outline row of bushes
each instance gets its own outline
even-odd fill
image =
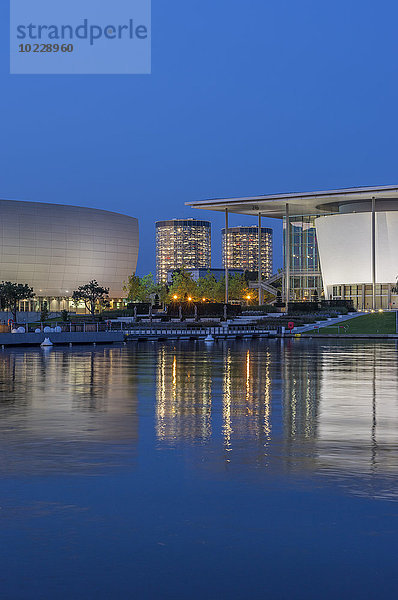
[[[342,305],[332,304],[328,300],[328,305],[319,309],[319,304],[310,302],[304,303],[289,303],[289,312],[278,318],[278,322],[283,325],[282,320],[290,321],[294,319],[296,321],[305,319],[305,322],[313,322],[331,317],[336,317],[340,314],[346,314],[350,311],[346,306]],[[104,311],[94,318],[89,315],[67,315],[67,311],[62,311],[61,320],[94,320],[103,321],[120,317],[130,317],[134,316],[135,308],[138,315],[149,315],[150,303],[129,304],[127,309],[112,310]],[[228,318],[234,317],[240,314],[250,316],[258,316],[280,312],[275,306],[266,304],[259,306],[248,306],[243,308],[239,305],[229,305],[227,307],[227,314]],[[192,302],[186,303],[175,302],[168,305],[166,313],[162,313],[158,318],[162,320],[179,317],[180,313],[180,305],[182,308],[182,314],[184,318],[189,318],[194,316],[195,312],[195,303]],[[218,317],[222,318],[224,315],[224,303],[196,303],[198,318],[209,317]],[[156,312],[152,315],[156,318]]]
[[[350,312],[355,310],[353,306],[352,301],[348,300],[323,300],[320,302],[288,302],[288,313],[313,313],[321,311],[327,311],[331,310],[344,311]]]
[[[344,307],[335,307],[335,310],[320,311],[309,313],[297,312],[283,315],[277,318],[271,317],[266,317],[259,322],[260,323],[269,327],[275,328],[283,326],[286,327],[289,322],[294,322],[294,326],[300,326],[326,320],[329,318],[335,318],[342,314],[347,314],[348,310]]]

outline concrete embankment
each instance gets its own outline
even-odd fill
[[[199,339],[204,339],[210,331],[215,340],[281,337],[276,331],[255,330],[257,329],[248,328],[232,331],[216,328],[197,330],[145,330],[145,329],[125,331],[87,332],[37,333],[22,333],[18,334],[4,333],[0,334],[0,346],[39,346],[48,337],[54,345],[63,345],[74,344],[78,345],[89,344],[105,344],[120,343],[126,340],[131,342],[138,341],[147,341]],[[326,334],[309,332],[300,334],[286,334],[284,339],[339,339],[376,340],[398,340],[398,334]]]
[[[45,338],[49,338],[54,345],[77,344],[91,344],[95,343],[102,344],[107,344],[124,341],[125,335],[125,331],[107,331],[105,332],[67,332],[57,333],[53,332],[49,333],[4,333],[0,334],[0,346],[38,346],[43,342]]]
[[[383,339],[398,340],[398,334],[336,334],[329,334],[315,333],[311,334],[307,333],[305,334],[297,334],[290,337],[293,337],[309,339],[358,339],[362,340],[373,339]]]
[[[145,341],[192,340],[205,340],[210,333],[214,340],[260,338],[276,337],[276,331],[263,330],[247,326],[229,328],[215,327],[208,328],[160,329],[155,328],[149,329],[141,328],[115,331],[93,332],[65,332],[59,333],[53,332],[43,333],[0,333],[0,346],[39,346],[47,337],[54,345],[77,344],[108,344],[126,341],[132,342]]]

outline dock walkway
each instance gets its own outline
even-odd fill
[[[210,333],[215,340],[232,339],[246,339],[276,337],[277,332],[252,326],[245,326],[180,328],[174,327],[129,327],[104,331],[87,331],[73,332],[75,331],[28,333],[0,333],[0,347],[21,346],[40,346],[45,338],[49,338],[53,345],[111,344],[125,342],[157,341],[178,340],[204,340]]]

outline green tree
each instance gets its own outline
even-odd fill
[[[156,293],[158,294],[160,302],[163,304],[167,301],[167,299],[169,292],[169,288],[166,283],[161,283],[156,286]]]
[[[215,276],[209,272],[203,277],[198,279],[197,286],[197,295],[200,300],[206,299],[207,300],[214,300],[215,298],[217,282]]]
[[[232,275],[229,279],[229,298],[235,300],[239,300],[246,299],[249,295],[252,299],[254,290],[250,289],[243,275]]]
[[[134,274],[129,277],[127,282],[124,282],[123,289],[127,295],[127,299],[131,301],[137,301],[141,291],[141,281],[140,277]]]
[[[152,273],[149,274],[141,278],[135,274],[130,276],[127,283],[124,284],[124,290],[127,294],[127,299],[133,302],[145,302],[150,301],[152,295],[158,293],[158,286],[156,286]]]
[[[216,302],[224,302],[225,300],[225,277],[222,277],[215,283],[214,287],[213,296],[213,300]]]
[[[76,306],[80,302],[84,302],[85,305],[93,317],[98,304],[101,307],[105,307],[109,306],[109,288],[101,287],[95,279],[86,284],[78,287],[79,288],[72,293],[72,299]]]
[[[250,301],[254,301],[258,296],[257,291],[249,288],[245,279],[244,275],[235,274],[229,275],[228,282],[228,294],[229,300],[247,301],[249,295],[250,297]],[[215,300],[218,302],[224,302],[225,298],[225,276],[217,282],[215,290]]]
[[[49,313],[47,302],[44,302],[42,308],[40,316],[40,321],[43,323],[48,319]]]
[[[33,288],[26,284],[20,284],[9,282],[10,281],[5,282],[3,281],[0,285],[0,301],[2,306],[12,312],[14,323],[17,319],[17,310],[19,301],[31,299],[35,296]]]
[[[141,301],[147,302],[151,300],[151,296],[157,292],[157,286],[154,280],[152,273],[150,273],[141,278],[141,284],[142,294],[143,300]]]
[[[168,299],[172,301],[174,300],[183,301],[188,298],[194,300],[198,299],[197,287],[197,283],[192,279],[192,275],[183,269],[179,273],[175,273],[173,278],[173,282],[169,288]]]

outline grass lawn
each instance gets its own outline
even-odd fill
[[[362,316],[356,317],[351,320],[343,322],[344,328],[340,326],[340,332],[342,335],[347,334],[374,334],[378,333],[385,334],[395,333],[395,321],[396,317],[395,312],[387,312],[383,313],[373,313]],[[331,334],[337,334],[337,326],[332,326],[328,327],[320,328],[320,333]]]

